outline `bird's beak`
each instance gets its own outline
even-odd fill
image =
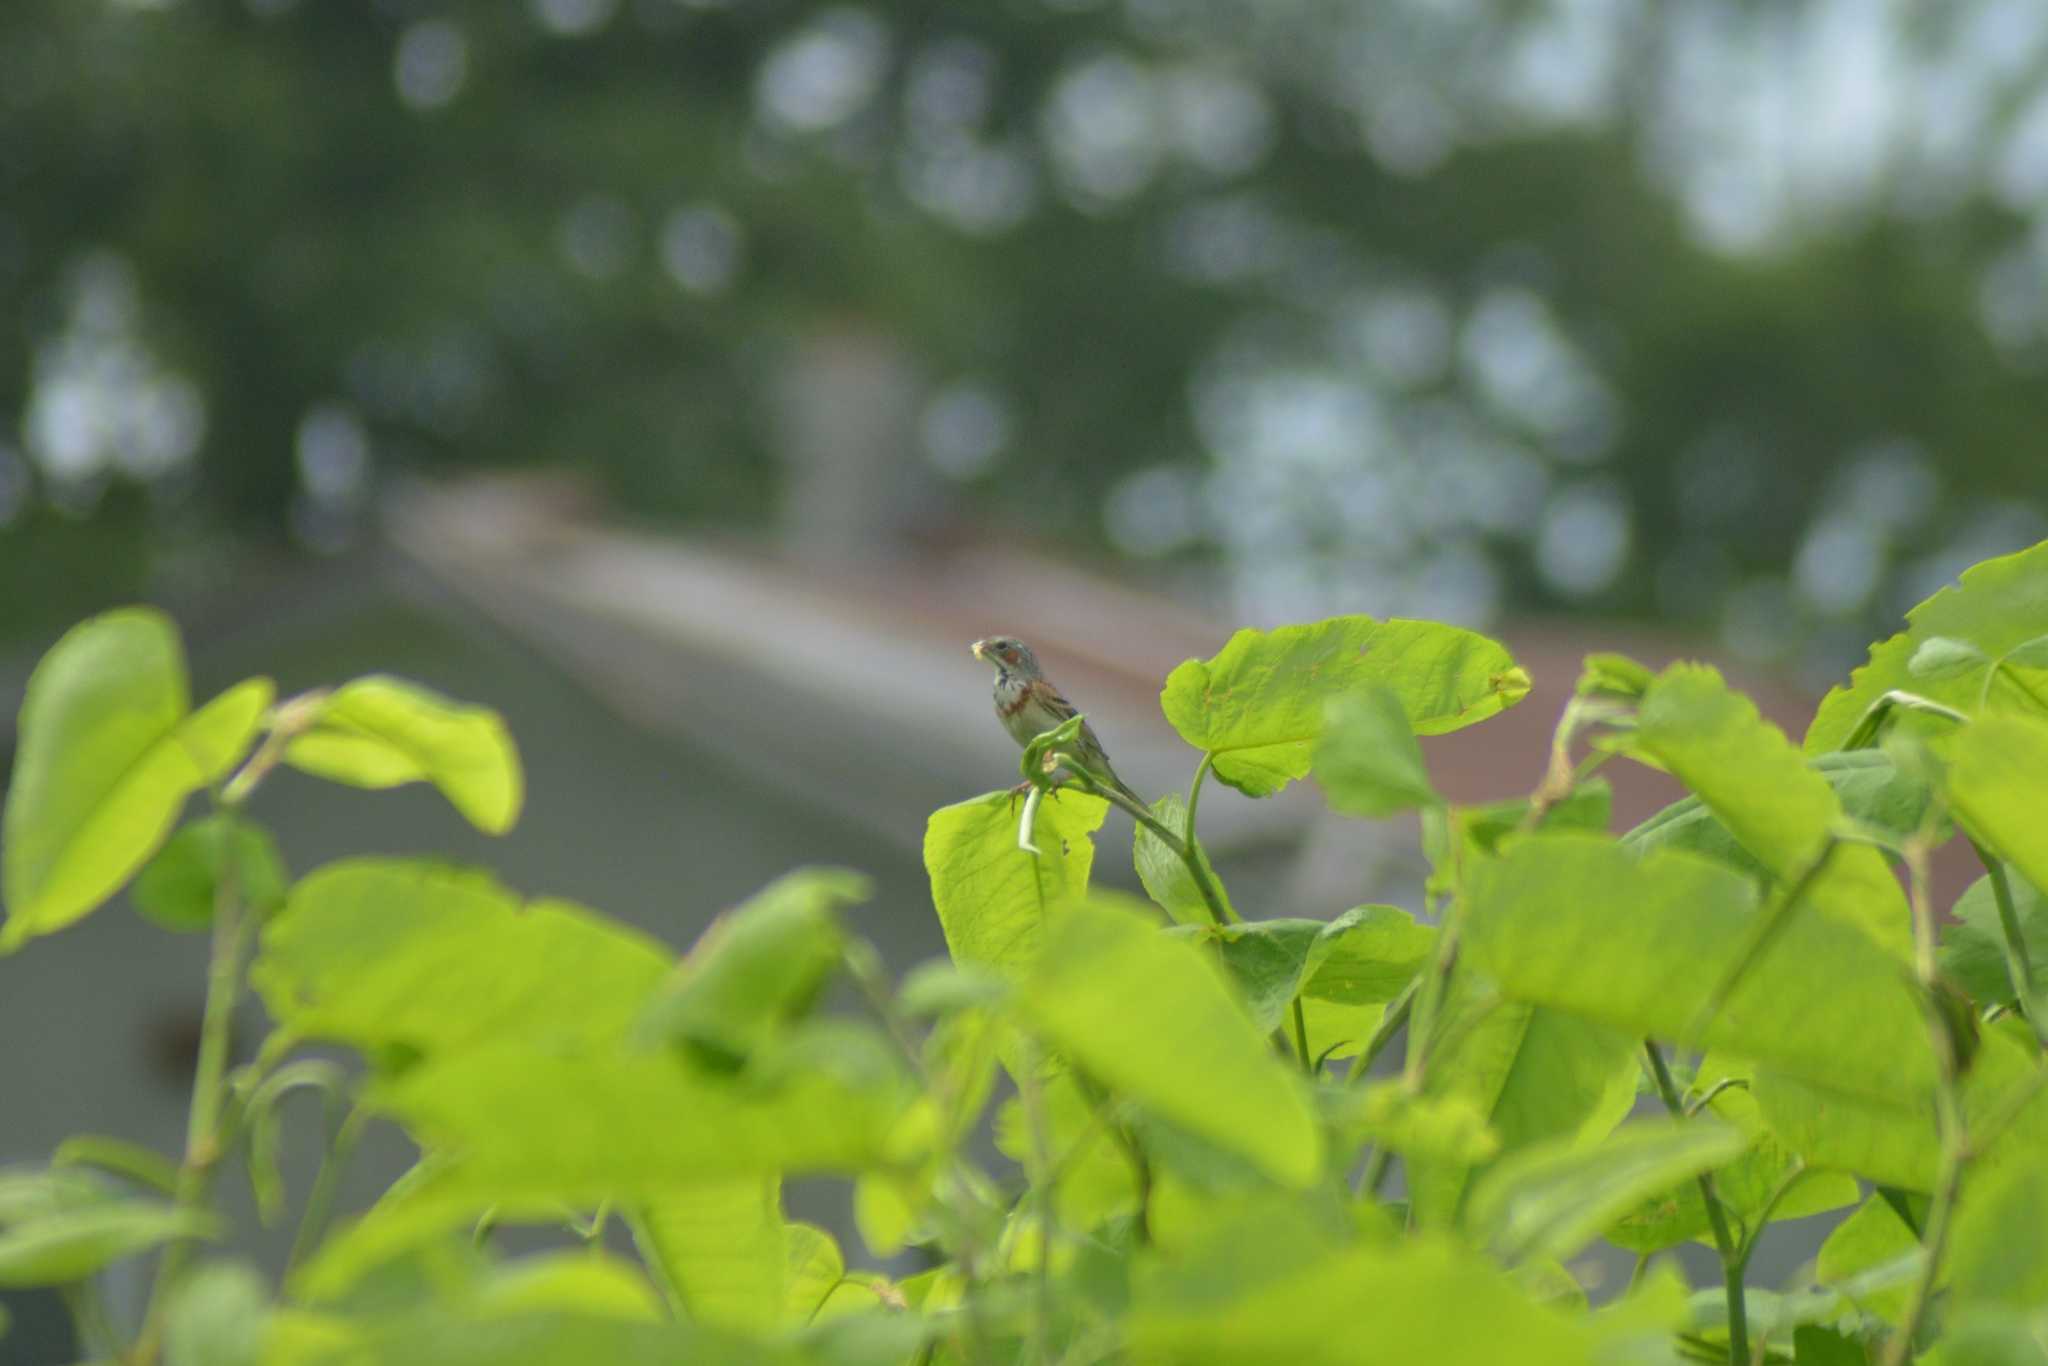
[[[986,640],[976,640],[970,647],[972,655],[977,659],[983,658]]]

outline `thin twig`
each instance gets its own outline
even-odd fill
[[[1729,1361],[1736,1366],[1747,1366],[1750,1356],[1743,1275],[1746,1259],[1739,1250],[1733,1237],[1711,1173],[1701,1172],[1697,1179],[1722,1265],[1729,1332]],[[1645,1039],[1644,1048],[1659,1094],[1672,1116],[1682,1118],[1686,1113],[1682,1098],[1672,1079],[1661,1052],[1654,1041]]]

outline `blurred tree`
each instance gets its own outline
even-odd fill
[[[903,496],[931,524],[962,508],[1040,533],[1221,567],[1248,617],[1349,607],[1481,618],[1501,607],[1555,605],[1713,620],[1757,653],[1865,631],[1958,564],[2039,533],[2048,323],[2048,9],[2031,0],[1970,0],[1931,12],[1845,0],[1463,0],[1125,0],[800,5],[790,0],[375,0],[15,0],[0,9],[0,368],[0,568],[15,583],[90,564],[32,599],[53,614],[190,569],[223,527],[329,547],[348,540],[382,474],[454,464],[577,463],[650,517],[766,522],[787,479],[787,372],[860,336],[909,390]]]

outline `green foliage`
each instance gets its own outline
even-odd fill
[[[799,869],[717,918],[687,955],[584,907],[515,893],[484,872],[421,859],[343,858],[291,880],[241,806],[280,761],[360,782],[430,779],[487,829],[517,810],[518,760],[490,715],[379,679],[267,706],[267,683],[188,715],[175,634],[153,613],[116,613],[64,638],[31,684],[7,853],[16,941],[83,915],[144,864],[136,900],[169,929],[210,929],[215,946],[187,1148],[175,1162],[115,1138],[74,1138],[43,1168],[0,1171],[0,1286],[62,1285],[95,1333],[97,1280],[110,1264],[156,1252],[156,1287],[128,1360],[189,1366],[728,1361],[895,1365],[1024,1361],[1670,1361],[1675,1354],[1748,1360],[2005,1359],[2048,1314],[2048,1080],[2032,998],[2013,988],[2040,958],[2048,723],[2009,703],[1938,711],[1895,701],[1855,752],[1801,755],[1708,668],[1593,661],[1535,793],[1463,808],[1431,789],[1414,738],[1507,706],[1523,684],[1504,650],[1464,631],[1356,618],[1237,637],[1216,660],[1177,669],[1163,702],[1224,782],[1259,795],[1314,770],[1339,810],[1376,815],[1420,805],[1435,923],[1377,904],[1331,918],[1216,919],[1210,869],[1186,805],[1163,800],[1132,856],[1159,908],[1089,889],[1105,801],[1070,789],[1036,803],[1025,849],[1015,799],[996,792],[935,812],[924,837],[933,904],[952,954],[895,982],[850,912],[868,883],[841,869]],[[1644,1254],[1711,1241],[1723,1278],[1691,1296],[1667,1269],[1595,1312],[1568,1261],[1599,1236]],[[264,1218],[298,1210],[291,1263],[277,1288],[240,1262],[196,1260],[223,1227],[216,1187],[245,1168]],[[1815,1288],[1778,1293],[1744,1283],[1751,1251],[1769,1223],[1855,1203],[1863,1181],[1881,1185],[1826,1243]],[[1625,836],[1609,833],[1607,790],[1571,762],[1574,744],[1670,772],[1690,795]],[[1945,932],[1877,848],[1915,874],[1961,829],[1999,872],[1971,889]],[[783,1212],[787,1183],[841,1181],[868,1256],[914,1255],[927,1269],[898,1280]],[[333,1209],[358,1138],[394,1126],[421,1158],[367,1209]],[[311,1191],[285,1192],[275,1156],[300,1089],[325,1099],[325,1166]],[[1921,653],[1918,675],[1939,684],[2000,656],[1991,627]],[[246,983],[274,1023],[252,1056],[231,1056],[228,1024]],[[164,841],[185,799],[203,785],[214,808]],[[505,1224],[542,1250],[513,1258],[492,1235]],[[1628,1118],[1647,1093],[1667,1115]],[[1382,1197],[1395,1163],[1407,1196]]]

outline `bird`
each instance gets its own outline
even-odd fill
[[[994,635],[974,642],[970,648],[974,656],[995,668],[994,701],[997,719],[1020,746],[1027,746],[1039,735],[1055,729],[1078,714],[1075,708],[1044,673],[1032,649],[1018,638]],[[1088,723],[1084,720],[1074,741],[1059,750],[1071,755],[1142,809],[1150,805],[1117,776],[1100,741]]]

